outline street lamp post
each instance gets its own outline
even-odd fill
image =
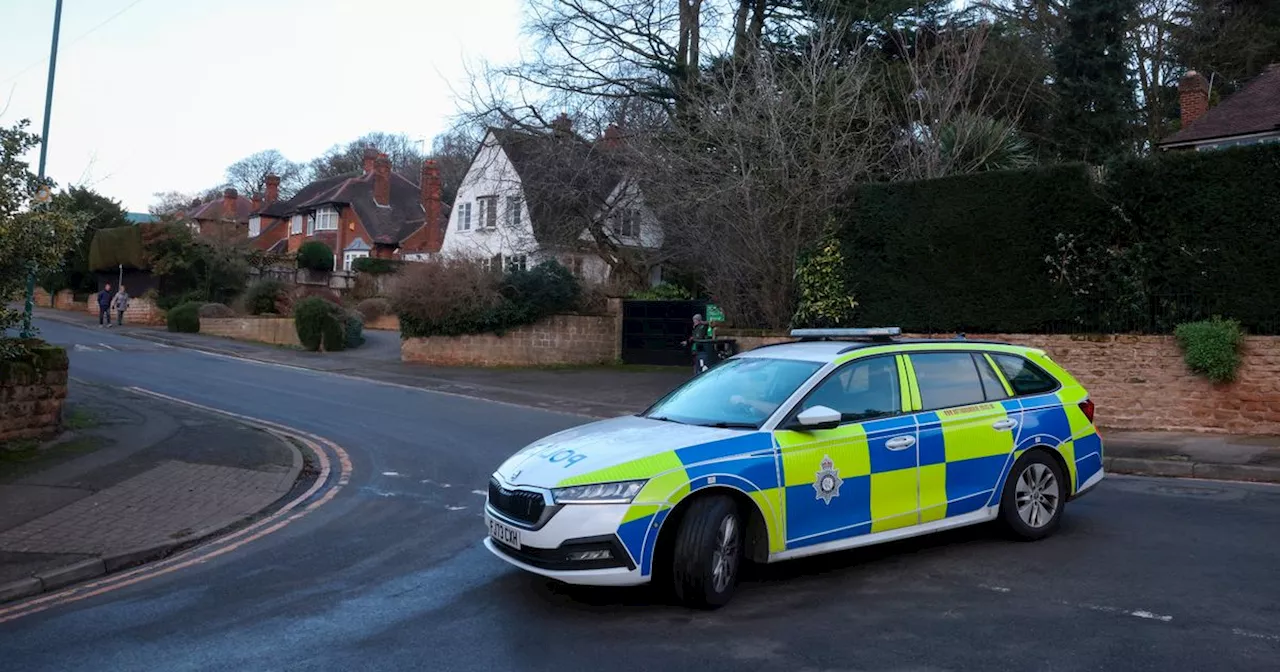
[[[38,181],[43,185],[45,175],[53,89],[56,68],[57,50],[60,28],[60,19],[62,11],[62,0],[56,0],[55,12],[43,123],[41,138],[41,147],[38,168]],[[33,261],[28,275],[25,296],[24,315],[21,336],[25,338],[35,337],[32,325],[34,291],[36,278],[36,267]]]

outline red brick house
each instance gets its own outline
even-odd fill
[[[255,248],[280,252],[295,252],[305,241],[320,240],[335,251],[335,265],[342,269],[350,269],[352,262],[359,257],[401,258],[409,254],[434,253],[440,250],[448,215],[441,198],[441,184],[438,169],[434,161],[424,161],[419,183],[393,172],[387,156],[370,149],[365,151],[363,171],[312,181],[286,202],[273,201],[272,181],[268,181],[268,193],[261,206],[252,212],[247,225],[249,237]]]
[[[1209,108],[1209,83],[1205,77],[1194,71],[1188,72],[1179,83],[1182,128],[1162,141],[1159,146],[1165,150],[1194,150],[1201,151],[1232,146],[1274,142],[1280,142],[1280,64],[1272,64],[1262,73],[1214,107]]]
[[[180,221],[186,222],[198,235],[226,240],[243,239],[249,228],[250,214],[261,205],[257,202],[239,195],[236,189],[228,188],[224,190],[222,198],[203,203],[195,201],[188,210],[179,217]]]

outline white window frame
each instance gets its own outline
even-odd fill
[[[353,266],[354,260],[360,258],[365,258],[369,257],[369,251],[365,250],[358,250],[354,251],[346,251],[343,255],[343,271],[351,271]]]
[[[249,219],[248,234],[250,238],[257,237],[261,234],[261,216],[254,216]]]
[[[513,230],[518,230],[521,225],[523,205],[522,199],[518,196],[509,196],[506,198],[507,220],[509,227]]]
[[[339,227],[339,213],[335,208],[329,207],[324,207],[317,210],[315,214],[315,222],[314,231],[337,231]]]
[[[488,195],[475,198],[478,205],[476,227],[479,230],[487,230],[491,231],[497,229],[497,211],[498,197],[495,195]]]
[[[471,219],[472,209],[472,202],[466,202],[459,205],[459,222],[458,227],[460,231],[470,231],[472,223]]]
[[[304,228],[303,224],[304,216],[300,214],[295,214],[291,217],[290,230],[290,235],[299,235],[303,233]]]
[[[525,271],[528,270],[528,260],[527,255],[519,254],[517,255],[502,255],[502,264],[501,269],[504,274],[513,272],[517,270]]]
[[[614,217],[615,221],[615,233],[621,238],[639,238],[640,234],[640,224],[639,209],[626,207],[618,210]]]

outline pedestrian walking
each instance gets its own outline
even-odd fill
[[[113,297],[111,293],[111,287],[110,283],[106,283],[103,288],[97,295],[97,301],[99,309],[99,316],[100,326],[110,327],[111,323],[111,313],[110,313]]]
[[[690,345],[694,356],[694,372],[695,376],[708,370],[712,345],[706,341],[711,338],[710,324],[706,322],[701,314],[697,314],[692,317],[693,324],[690,338],[682,343],[682,345]]]
[[[125,286],[122,283],[112,302],[112,309],[117,313],[117,326],[123,326],[123,319],[124,315],[127,310],[130,297],[127,294]]]

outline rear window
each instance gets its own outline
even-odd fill
[[[1021,396],[1047,393],[1056,389],[1059,385],[1055,379],[1042,369],[1024,358],[1015,355],[999,354],[991,354],[993,359],[1004,375],[1017,395]]]
[[[916,375],[922,406],[925,411],[980,403],[986,401],[986,394],[973,357],[967,352],[932,353],[911,354],[910,359]]]

